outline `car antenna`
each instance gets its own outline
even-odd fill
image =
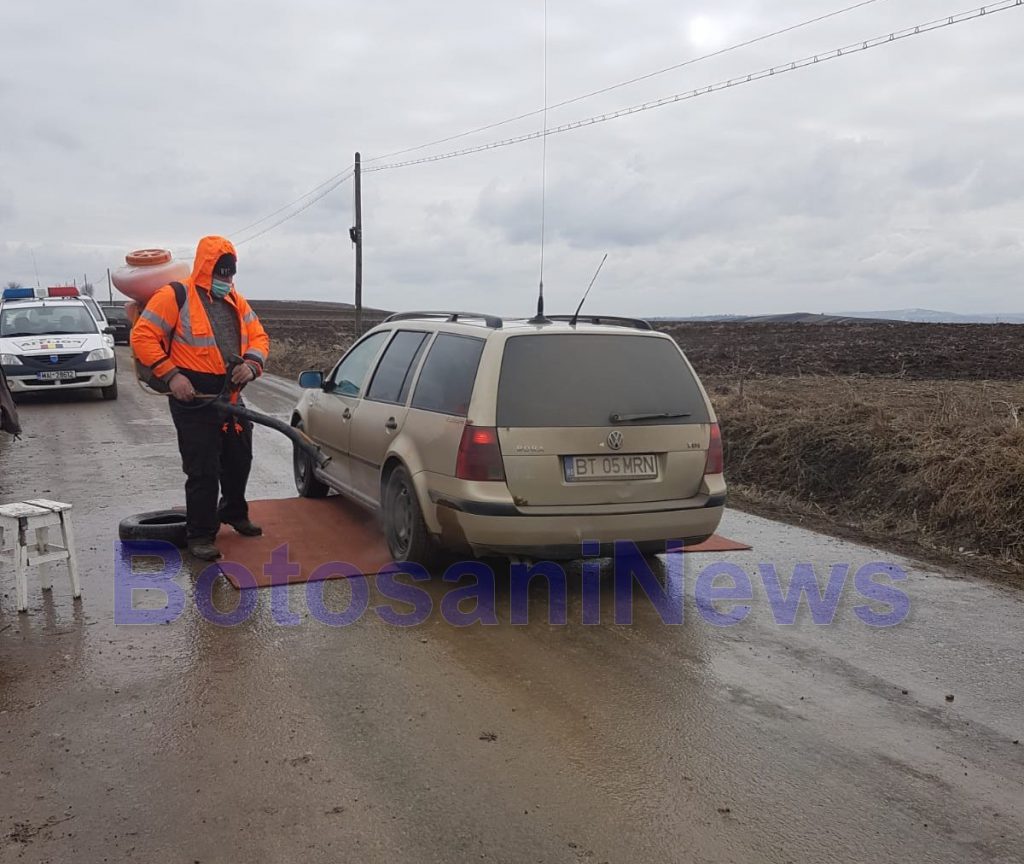
[[[548,15],[547,0],[544,0],[544,13],[543,78],[544,100],[542,145],[540,250],[540,270],[537,314],[527,323],[541,325],[552,323],[544,314],[543,280],[544,276],[546,219],[546,163],[548,127]]]
[[[544,311],[543,280],[541,280],[539,284],[539,291],[537,307],[537,313],[534,317],[529,319],[527,323],[534,324],[548,324],[552,322],[545,316]]]
[[[605,253],[585,293],[570,322],[570,326],[575,326],[581,310],[604,264],[608,257],[608,253]]]

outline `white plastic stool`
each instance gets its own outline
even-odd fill
[[[74,535],[71,514],[72,505],[43,499],[36,499],[31,501],[0,505],[0,559],[12,558],[15,577],[17,605],[18,612],[26,612],[28,607],[28,568],[66,560],[74,598],[80,598],[81,591],[74,542]],[[43,591],[52,591],[52,575],[47,568],[41,571]],[[50,543],[49,533],[51,528],[60,528],[62,545],[58,546]]]

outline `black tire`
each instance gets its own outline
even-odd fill
[[[142,513],[122,519],[119,525],[119,537],[123,540],[152,540],[169,542],[180,548],[186,548],[186,512],[182,509],[167,509]]]
[[[308,455],[297,446],[293,446],[293,470],[296,488],[300,496],[306,498],[324,498],[329,494],[330,487],[318,479],[315,475],[312,461]],[[293,428],[303,429],[301,421],[293,422]]]
[[[114,383],[108,387],[100,388],[103,399],[109,401],[118,399],[118,387],[116,379],[115,379]]]
[[[408,561],[428,567],[437,561],[438,549],[426,526],[410,475],[404,467],[399,466],[390,474],[385,488],[382,512],[385,537],[390,553],[395,561]]]

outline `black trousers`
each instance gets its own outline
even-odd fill
[[[245,495],[252,462],[252,425],[250,421],[224,414],[216,405],[208,404],[198,408],[190,407],[199,403],[180,403],[170,397],[171,413],[176,429],[183,470],[187,477],[185,486],[187,515],[186,537],[190,540],[214,540],[222,522],[233,522],[248,518],[248,506]]]

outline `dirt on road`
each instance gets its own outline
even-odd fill
[[[88,397],[24,401],[25,440],[0,443],[0,497],[7,500],[42,496],[74,503],[85,596],[74,605],[58,573],[52,598],[32,584],[28,615],[13,613],[13,582],[5,569],[0,580],[0,862],[94,861],[447,862],[1017,862],[1024,858],[1023,602],[1019,593],[890,557],[905,572],[909,614],[897,627],[869,628],[856,613],[864,598],[844,593],[831,624],[814,624],[804,607],[793,624],[779,625],[759,576],[766,561],[784,575],[811,563],[822,577],[837,563],[857,568],[888,557],[878,551],[737,512],[727,512],[724,533],[752,543],[755,551],[687,559],[684,578],[663,571],[658,577],[686,600],[683,625],[667,625],[649,602],[636,603],[632,624],[583,625],[580,588],[569,591],[566,625],[549,623],[542,581],[530,596],[528,626],[511,624],[508,592],[497,581],[497,625],[452,626],[441,613],[447,594],[467,581],[420,583],[434,601],[425,622],[409,628],[386,623],[375,610],[390,601],[369,584],[368,613],[346,627],[321,623],[303,586],[260,595],[250,617],[233,627],[218,626],[199,610],[203,581],[186,567],[175,578],[187,601],[180,616],[167,625],[117,626],[116,525],[121,516],[181,502],[183,485],[166,406],[124,382],[116,404]],[[755,591],[749,614],[729,613],[732,626],[713,626],[694,604],[694,584],[704,567],[733,563],[751,576]],[[269,430],[257,429],[252,497],[293,496],[290,444]],[[256,406],[285,415],[295,395],[292,385],[266,378],[248,396]],[[342,612],[357,594],[355,579],[321,584],[324,607]],[[220,578],[207,588],[215,607],[230,612],[240,596]],[[137,592],[136,607],[165,604],[161,592]],[[295,619],[281,626],[285,602]]]

